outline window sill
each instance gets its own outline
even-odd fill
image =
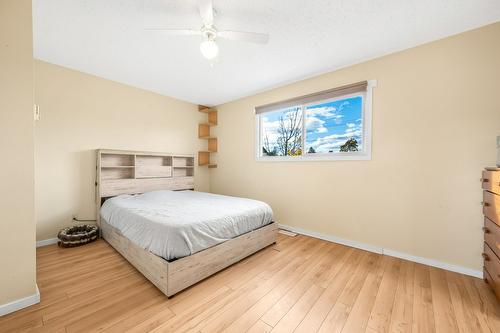
[[[310,156],[295,156],[297,157],[289,156],[259,157],[255,158],[257,162],[294,162],[298,161],[302,162],[323,161],[367,161],[372,159],[370,154],[365,153],[353,154],[345,153],[347,154],[336,154],[333,156],[326,155]]]

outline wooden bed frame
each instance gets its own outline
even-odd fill
[[[154,190],[194,190],[194,156],[136,151],[106,150],[99,149],[97,154],[96,192],[97,204],[97,220],[103,238],[168,297],[170,297],[196,283],[256,252],[276,242],[278,228],[275,222],[212,247],[189,256],[170,262],[138,246],[122,235],[119,230],[108,224],[99,214],[102,203],[108,198],[122,194],[136,194]]]

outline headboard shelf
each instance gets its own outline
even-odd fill
[[[192,168],[174,168],[173,173],[174,178],[181,177],[192,177],[194,174],[194,169]]]
[[[137,155],[135,156],[136,160],[136,165],[156,165],[171,166],[172,164],[172,156],[168,156],[148,155]]]
[[[174,156],[173,159],[173,166],[175,167],[179,167],[194,166],[194,157],[192,156],[188,157],[182,156]]]
[[[136,194],[156,190],[190,190],[194,189],[194,167],[195,161],[193,155],[152,152],[114,150],[107,150],[101,149],[97,151],[97,163],[96,188],[98,209],[100,209],[102,198],[106,198],[123,194]]]
[[[130,166],[134,166],[134,157],[133,155],[121,154],[112,154],[104,153],[102,154],[101,155],[101,165],[104,167],[111,167]]]

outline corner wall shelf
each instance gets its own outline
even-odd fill
[[[216,168],[217,164],[211,162],[211,154],[218,152],[218,142],[217,138],[211,135],[210,131],[211,127],[216,126],[218,121],[218,115],[216,109],[203,106],[199,105],[199,112],[206,113],[207,115],[207,122],[200,123],[198,127],[198,138],[207,141],[207,150],[201,151],[198,152],[198,166],[206,166],[209,168]]]

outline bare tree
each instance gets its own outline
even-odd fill
[[[277,130],[279,136],[277,142],[277,147],[279,154],[283,156],[292,155],[301,155],[302,135],[302,112],[298,109],[293,110],[285,113],[285,115],[280,116],[279,122],[279,126]]]
[[[263,146],[263,154],[267,156],[277,156],[276,147],[271,147],[271,144],[270,144],[268,135],[266,134],[264,139]]]

